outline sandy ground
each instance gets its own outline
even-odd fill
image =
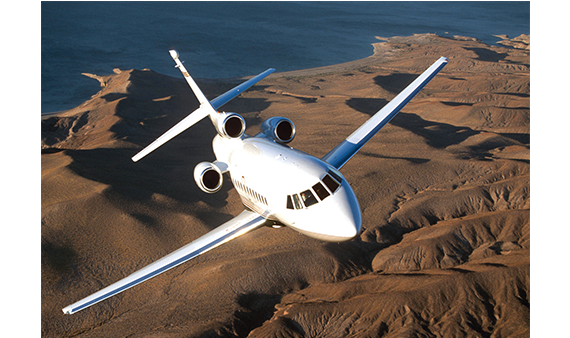
[[[42,315],[42,336],[47,337],[403,337],[524,337],[530,334],[530,36],[506,41],[504,47],[492,47],[466,37],[445,38],[432,35],[387,38],[376,44],[373,57],[328,67],[273,74],[223,108],[243,115],[248,125],[247,134],[257,133],[261,121],[272,116],[287,116],[297,126],[297,135],[291,146],[321,157],[364,122],[440,56],[447,56],[450,61],[443,71],[342,169],[360,201],[364,230],[358,239],[341,244],[316,241],[288,229],[262,228],[75,315],[63,315],[60,309],[110,284],[187,243],[241,212],[243,207],[229,179],[218,194],[201,193],[191,175],[197,162],[215,160],[210,146],[215,130],[206,119],[139,162],[133,163],[129,158],[198,106],[184,80],[145,70],[116,70],[108,76],[89,75],[102,83],[101,91],[75,109],[42,119]],[[237,80],[201,80],[206,95],[213,98],[233,86]]]

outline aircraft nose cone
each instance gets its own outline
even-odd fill
[[[361,228],[361,215],[359,206],[355,199],[351,203],[347,201],[349,203],[337,204],[335,210],[333,210],[329,213],[327,222],[329,226],[330,233],[332,237],[336,237],[336,241],[348,241],[359,235]]]
[[[343,235],[348,238],[352,239],[360,234],[361,228],[361,215],[359,209],[354,210],[353,208],[349,213],[344,215],[345,220],[343,228]]]
[[[333,196],[335,203],[329,205],[328,209],[324,214],[326,215],[323,220],[326,225],[323,230],[323,235],[327,236],[326,240],[336,242],[340,242],[349,241],[360,234],[362,223],[362,217],[360,213],[360,207],[356,198],[350,187],[347,186],[340,190]]]
[[[342,231],[347,240],[352,239],[358,235],[361,230],[361,226],[362,222],[360,208],[358,202],[351,189],[345,189],[346,196],[344,198],[344,203],[342,203],[338,210],[341,214],[341,218],[344,219],[344,225]]]

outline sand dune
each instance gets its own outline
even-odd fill
[[[530,336],[530,36],[504,41],[505,47],[492,47],[467,37],[446,38],[424,34],[407,37],[382,38],[369,58],[335,66],[273,74],[223,108],[244,115],[250,135],[256,133],[262,120],[274,116],[287,116],[297,125],[297,136],[291,146],[321,157],[385,104],[442,54],[451,60],[444,70],[342,169],[360,201],[364,230],[359,239],[340,244],[319,242],[287,229],[262,228],[106,301],[69,317],[62,314],[61,308],[88,295],[176,249],[238,214],[243,207],[229,180],[216,195],[203,194],[193,182],[192,171],[197,162],[215,160],[210,144],[215,132],[209,121],[203,121],[136,164],[129,158],[198,106],[185,81],[148,70],[116,70],[109,76],[90,75],[102,85],[101,91],[75,109],[42,119],[42,336],[49,337],[169,336],[176,337],[333,337],[472,336],[519,337]],[[234,86],[240,79],[198,81],[210,98]]]

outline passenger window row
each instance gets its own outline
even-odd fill
[[[241,190],[242,194],[246,195],[251,198],[249,199],[255,200],[258,202],[263,203],[266,205],[268,205],[266,198],[250,188],[246,185],[244,184],[240,181],[232,178],[235,187],[239,190]]]
[[[331,170],[329,170],[327,174],[322,178],[321,182],[317,182],[313,187],[304,191],[299,194],[287,195],[287,209],[302,209],[315,204],[325,199],[330,195],[335,193],[342,183],[342,178],[338,174]],[[323,182],[326,187],[323,186]]]

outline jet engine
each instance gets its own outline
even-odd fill
[[[268,137],[280,143],[286,144],[290,142],[294,139],[296,130],[294,125],[292,121],[286,118],[282,117],[273,117],[266,120],[261,124],[260,128],[262,133]]]
[[[242,136],[245,131],[246,127],[245,120],[240,115],[236,113],[231,113],[223,112],[215,114],[215,116],[211,116],[212,121],[216,129],[221,136],[228,138],[238,138]]]
[[[199,188],[203,191],[207,193],[214,193],[220,190],[222,185],[223,180],[222,176],[222,172],[218,166],[213,163],[207,162],[201,162],[195,167],[194,172],[194,178]]]

